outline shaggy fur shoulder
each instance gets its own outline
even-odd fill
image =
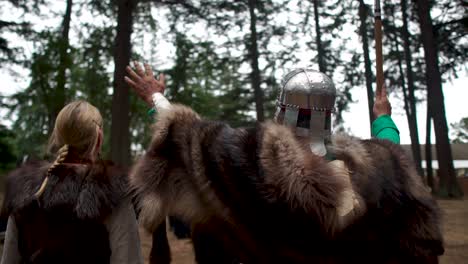
[[[39,206],[45,210],[52,210],[55,208],[65,208],[75,214],[78,219],[101,219],[105,217],[117,206],[127,194],[127,177],[123,170],[114,166],[110,163],[98,163],[90,165],[63,163],[55,168],[53,174],[49,176],[48,183],[44,192],[39,199]],[[10,173],[7,177],[5,199],[3,207],[3,214],[9,214],[17,212],[21,210],[37,200],[34,195],[38,190],[46,175],[47,171],[51,164],[44,161],[27,163]]]
[[[140,218],[148,231],[155,231],[168,215],[180,216],[194,226],[216,224],[211,230],[223,230],[213,235],[226,243],[225,249],[235,248],[235,255],[241,254],[246,263],[312,263],[322,257],[339,258],[337,251],[348,257],[354,257],[355,263],[387,263],[381,260],[394,260],[403,255],[420,260],[437,256],[443,251],[438,207],[423,185],[407,157],[398,146],[380,140],[361,140],[346,136],[333,136],[330,150],[338,160],[331,162],[315,155],[297,139],[290,129],[271,122],[267,122],[248,129],[234,129],[223,123],[203,120],[188,107],[173,104],[170,109],[160,113],[154,127],[152,142],[146,152],[135,165],[130,175],[130,183],[138,198],[141,209]],[[363,248],[368,248],[370,253],[361,254]]]
[[[424,186],[422,178],[417,172],[412,161],[399,144],[394,144],[387,140],[377,139],[363,140],[344,134],[339,134],[332,137],[331,144],[327,147],[337,159],[345,161],[352,175],[353,184],[363,192],[363,187],[373,183],[383,184],[391,182],[388,181],[394,180],[394,191],[398,190],[402,193],[407,193],[418,199],[432,199],[429,189]]]
[[[172,104],[170,110],[158,112],[157,121],[153,127],[153,134],[151,143],[146,152],[134,165],[130,173],[129,180],[133,193],[137,197],[139,213],[139,219],[149,231],[153,231],[163,222],[170,211],[175,211],[177,205],[184,203],[187,207],[197,211],[200,206],[197,201],[199,199],[190,199],[192,193],[187,186],[188,175],[182,160],[178,156],[177,152],[184,146],[189,148],[190,144],[190,138],[183,134],[191,130],[193,124],[200,121],[199,116],[189,108],[182,105]],[[172,199],[176,196],[187,197],[187,199],[177,201],[177,204]],[[190,212],[179,212],[184,215],[190,214]],[[173,168],[175,164],[179,164],[179,168]],[[186,155],[186,151],[179,154]],[[173,178],[169,175],[178,175]]]
[[[344,224],[337,213],[344,202],[342,198],[344,193],[352,189],[348,176],[347,171],[337,168],[321,157],[315,155],[306,148],[303,147],[289,128],[272,122],[265,122],[258,132],[261,143],[259,157],[261,166],[265,173],[265,184],[274,187],[269,197],[277,202],[282,200],[288,202],[291,209],[299,210],[308,215],[313,215],[321,220],[319,224],[326,230],[333,232]]]
[[[411,160],[400,145],[394,144],[387,140],[376,139],[362,140],[345,135],[337,135],[332,138],[332,144],[328,147],[337,158],[344,161],[349,169],[354,189],[361,194],[366,205],[366,217],[360,220],[363,226],[372,224],[382,230],[372,230],[368,226],[366,230],[378,233],[400,247],[402,251],[414,256],[435,256],[443,254],[444,250],[441,229],[441,212],[435,200],[431,195],[429,190],[425,187],[421,177],[417,172]]]
[[[135,165],[130,175],[130,182],[140,196],[141,218],[149,230],[153,230],[169,212],[184,215],[191,219],[195,217],[202,218],[208,214],[215,214],[227,220],[232,218],[239,203],[248,203],[247,196],[251,199],[259,199],[266,203],[284,203],[288,210],[317,217],[326,229],[331,229],[336,223],[336,209],[339,205],[339,194],[346,188],[345,176],[339,174],[322,159],[302,149],[289,129],[271,122],[260,125],[254,129],[234,129],[222,123],[204,121],[189,108],[179,105],[172,105],[170,110],[161,112],[154,127],[152,142],[146,153]],[[253,193],[247,193],[250,187]]]

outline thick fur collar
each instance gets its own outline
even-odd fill
[[[127,193],[127,184],[126,175],[123,170],[117,168],[108,163],[104,163],[88,165],[65,163],[56,167],[53,174],[49,176],[48,183],[44,192],[40,198],[36,199],[34,195],[39,188],[51,164],[43,161],[28,163],[10,173],[7,177],[7,181],[5,199],[3,207],[3,214],[11,214],[19,211],[38,200],[39,206],[45,210],[53,210],[59,208],[72,212],[79,219],[101,219],[107,216],[121,201]]]

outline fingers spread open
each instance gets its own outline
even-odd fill
[[[152,77],[153,77],[153,71],[151,69],[150,65],[148,63],[144,63],[145,71],[146,75]]]
[[[143,69],[139,63],[138,61],[134,61],[134,66],[138,75],[142,77],[146,76],[145,75],[145,73]]]
[[[159,79],[160,83],[164,85],[165,83],[165,75],[161,73],[160,75],[159,73]]]
[[[138,87],[135,82],[126,76],[125,75],[124,81],[125,79],[125,82],[135,89],[139,88]]]
[[[133,81],[137,82],[141,80],[140,76],[132,70],[130,66],[127,66],[126,69],[127,72]]]

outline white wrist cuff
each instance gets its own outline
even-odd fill
[[[152,99],[156,110],[165,110],[169,109],[171,105],[169,101],[164,97],[164,95],[158,92],[153,94],[152,95]]]

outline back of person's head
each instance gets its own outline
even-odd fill
[[[53,170],[66,159],[68,155],[72,155],[76,161],[88,160],[93,162],[96,158],[102,141],[102,118],[98,109],[86,101],[79,100],[67,104],[59,113],[56,119],[55,125],[49,141],[49,151],[57,157],[49,168],[45,179],[36,195],[37,198],[43,193],[49,177]]]
[[[56,119],[55,126],[49,141],[49,151],[52,153],[59,153],[59,150],[65,146],[73,149],[74,155],[81,159],[92,159],[99,139],[99,129],[102,125],[102,118],[98,109],[89,103],[81,100],[69,103],[60,111]]]

